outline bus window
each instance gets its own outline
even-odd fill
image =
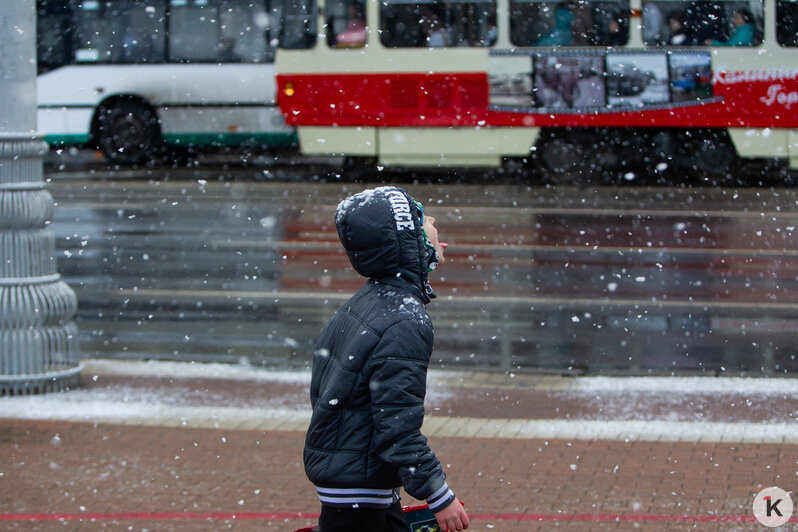
[[[286,49],[306,49],[314,47],[316,42],[316,0],[285,0],[281,17],[280,47]]]
[[[41,74],[68,64],[72,61],[71,35],[71,13],[69,7],[61,0],[56,1],[40,0],[37,5],[37,24],[38,28],[37,47],[38,73]]]
[[[365,7],[359,0],[327,0],[325,21],[326,21],[327,42],[331,47],[340,48],[362,47],[366,44],[367,33]]]
[[[384,46],[393,48],[404,47],[425,47],[490,46],[494,44],[496,39],[496,6],[494,0],[476,0],[448,2],[439,2],[427,0],[381,0],[381,41]]]
[[[664,1],[648,0],[643,12],[644,41],[649,45],[692,46],[698,45],[725,46],[753,46],[761,44],[763,32],[763,9],[761,0],[742,1],[738,0],[728,0],[721,2],[713,2],[700,0],[678,1],[668,0]],[[660,29],[656,37],[650,37],[656,29]]]
[[[787,47],[794,47],[798,46],[798,0],[777,0],[776,8],[777,12],[776,22],[777,26],[777,40],[780,45]]]
[[[265,9],[265,3],[246,0],[171,0],[171,9],[169,21],[170,60],[178,62],[212,62],[225,63],[236,62],[253,63],[271,61],[273,57],[273,50],[269,33],[269,16]]]
[[[511,43],[520,46],[584,46],[588,45],[607,46],[619,46],[627,43],[629,34],[629,11],[628,0],[593,1],[589,0],[566,1],[566,0],[545,1],[533,0],[515,0],[510,2],[510,19]]]
[[[75,62],[115,63],[156,63],[163,62],[165,56],[164,5],[163,1],[151,1],[138,3],[116,0],[84,0],[79,6],[75,20],[73,49]]]

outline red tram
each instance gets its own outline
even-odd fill
[[[773,158],[798,169],[798,0],[623,0],[364,0],[291,0],[285,7],[282,43],[276,58],[278,102],[289,125],[296,126],[303,153],[371,158],[386,166],[468,166],[497,167],[508,157],[525,157],[557,175],[580,179],[593,172],[646,166],[652,171],[678,167],[723,174],[741,158]]]

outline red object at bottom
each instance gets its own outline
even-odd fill
[[[403,507],[403,512],[408,525],[409,532],[428,532],[439,531],[436,520],[426,504],[413,506]],[[312,526],[295,530],[294,532],[318,532],[317,524]]]

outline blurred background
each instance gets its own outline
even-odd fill
[[[798,317],[795,179],[798,153],[794,110],[797,3],[786,0],[630,2],[626,0],[544,1],[372,2],[289,0],[38,0],[38,127],[52,147],[45,157],[44,175],[57,206],[49,227],[56,235],[58,270],[76,293],[82,357],[211,361],[282,367],[308,367],[316,334],[334,310],[360,285],[337,241],[332,214],[339,200],[366,187],[392,183],[406,188],[437,219],[442,238],[450,242],[447,264],[433,275],[436,366],[577,374],[713,374],[784,375],[798,370],[793,334]]]

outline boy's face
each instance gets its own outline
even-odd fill
[[[435,218],[431,216],[424,216],[423,228],[426,233],[427,237],[432,244],[436,251],[438,256],[438,263],[442,265],[445,261],[444,256],[444,250],[448,245],[447,243],[439,241],[438,232],[434,225],[435,221]]]

